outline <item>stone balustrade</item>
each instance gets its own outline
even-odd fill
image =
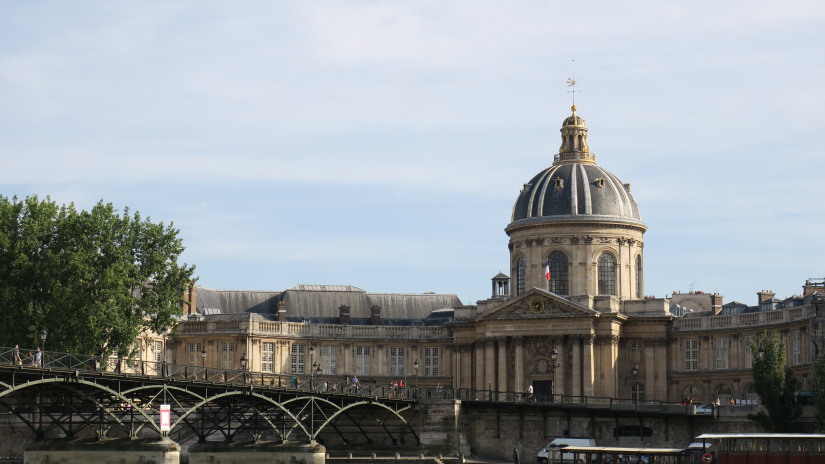
[[[804,319],[812,315],[814,309],[809,306],[753,313],[690,318],[679,318],[674,321],[674,331],[684,332],[687,331],[714,330],[737,327],[738,328],[755,326],[772,325],[800,320]]]
[[[399,340],[445,340],[449,338],[445,327],[401,326],[366,326],[298,323],[275,321],[182,321],[178,327],[178,332],[188,334],[227,333],[239,333],[262,336],[269,335],[275,337],[298,338],[357,339]]]

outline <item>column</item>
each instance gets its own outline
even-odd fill
[[[473,353],[472,355],[473,348],[472,344],[463,344],[461,348],[459,356],[461,360],[461,381],[460,388],[465,388],[469,389],[473,388],[473,374],[472,363]]]
[[[593,351],[593,335],[591,334],[583,337],[583,343],[582,347],[583,351],[582,362],[582,369],[583,373],[582,378],[582,392],[583,396],[594,396],[594,374]]]
[[[498,375],[498,379],[497,390],[500,392],[504,392],[508,391],[507,384],[507,341],[504,337],[498,338],[498,363],[497,367]]]
[[[557,366],[554,372],[554,393],[558,395],[562,395],[566,394],[566,372],[568,357],[567,359],[566,336],[563,337],[556,337],[555,342],[558,353]]]
[[[343,374],[351,377],[354,373],[354,368],[351,367],[352,361],[352,345],[349,343],[344,343],[342,352],[343,356]]]
[[[663,401],[668,400],[667,393],[667,366],[665,361],[667,357],[667,338],[660,338],[656,340],[656,348],[655,346],[657,364],[656,362],[658,378],[656,382],[657,399]],[[679,399],[678,397],[672,399],[675,401]]]
[[[523,338],[519,336],[513,338],[512,345],[514,349],[515,363],[515,369],[514,376],[515,374],[514,390],[517,392],[522,392],[526,389],[524,382],[523,352]]]
[[[373,375],[385,375],[385,352],[384,345],[376,345],[377,351],[377,356],[375,374]]]
[[[281,353],[281,345],[280,341],[275,340],[273,344],[273,374],[279,374],[282,372]]]
[[[485,372],[482,389],[496,389],[495,366],[495,339],[489,338],[485,340],[485,351],[484,362]]]
[[[582,396],[582,383],[581,360],[581,352],[580,339],[578,336],[574,336],[571,341],[572,347],[572,367],[571,371],[572,377],[572,389],[571,396]]]
[[[655,374],[656,368],[655,343],[655,339],[645,339],[644,344],[645,378],[644,376],[645,398],[647,400],[654,400],[661,399],[656,395]]]
[[[601,347],[602,355],[601,361],[602,365],[602,372],[604,373],[603,388],[603,396],[614,398],[617,397],[615,389],[615,367],[616,363],[615,348],[615,344],[618,340],[617,336],[608,335],[603,338]]]
[[[477,390],[482,390],[486,388],[484,384],[484,340],[475,340],[475,374],[473,380],[473,388]]]

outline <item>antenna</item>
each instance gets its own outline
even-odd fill
[[[573,94],[573,105],[575,105],[575,93],[580,91],[578,88],[579,80],[575,79],[575,60],[571,60],[573,61],[573,77],[567,79],[568,88],[573,88],[567,92]]]
[[[688,285],[690,285],[690,289],[691,293],[694,292],[695,288],[695,285],[699,283],[700,282],[692,282]]]

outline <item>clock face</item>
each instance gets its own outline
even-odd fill
[[[535,299],[531,301],[530,306],[531,311],[536,314],[541,313],[544,311],[544,302],[539,299]]]

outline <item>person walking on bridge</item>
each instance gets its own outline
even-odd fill
[[[15,344],[14,348],[12,350],[11,355],[12,353],[11,365],[22,365],[22,361],[20,357],[19,350],[19,345]]]
[[[514,464],[518,464],[520,463],[519,458],[519,454],[516,448],[513,448],[513,456]]]

